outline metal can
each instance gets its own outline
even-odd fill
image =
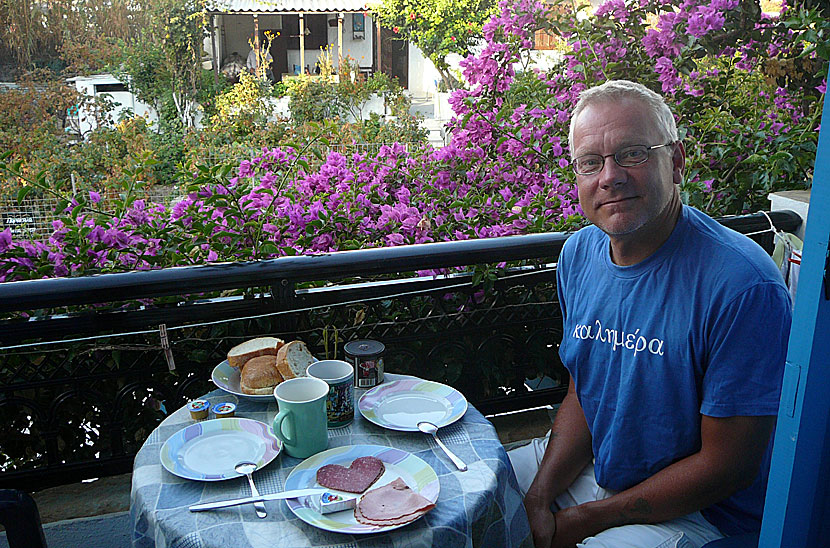
[[[345,344],[344,351],[348,361],[353,365],[355,373],[354,375],[356,388],[371,388],[382,383],[384,375],[384,369],[383,354],[385,349],[385,345],[377,340],[356,340]]]

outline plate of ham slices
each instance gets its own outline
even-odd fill
[[[328,488],[331,492],[348,498],[357,497],[354,507],[330,513],[320,513],[307,497],[286,500],[289,509],[300,519],[311,525],[328,531],[352,534],[362,534],[382,532],[402,527],[418,519],[434,507],[439,495],[440,486],[437,474],[425,461],[408,452],[391,447],[370,445],[351,445],[326,450],[307,459],[295,467],[286,480],[285,489]]]

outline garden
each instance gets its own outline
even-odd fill
[[[0,94],[5,115],[0,126],[5,191],[22,200],[28,195],[53,195],[59,203],[49,240],[14,239],[9,228],[0,233],[0,281],[100,273],[210,262],[256,260],[288,255],[573,229],[583,225],[569,162],[567,135],[569,112],[582,89],[609,79],[625,77],[639,80],[669,97],[687,144],[689,163],[681,189],[684,201],[713,215],[736,214],[765,209],[770,191],[809,188],[826,82],[829,22],[817,8],[785,5],[779,15],[764,14],[756,2],[733,0],[609,0],[598,9],[520,0],[504,0],[482,29],[483,47],[462,61],[461,87],[450,97],[455,113],[450,144],[437,150],[428,147],[400,89],[381,74],[362,82],[309,80],[291,89],[293,122],[269,120],[262,97],[281,92],[251,76],[203,101],[208,124],[199,132],[175,123],[175,116],[163,117],[157,132],[143,118],[128,118],[92,133],[88,140],[67,148],[55,121],[77,98],[53,82],[48,101],[39,101],[45,80],[31,79],[17,91]],[[365,93],[384,90],[397,116],[349,124],[342,121]],[[562,61],[546,70],[535,67],[529,54],[539,33],[550,34],[561,42]],[[182,196],[167,205],[146,199],[148,187],[174,183]],[[351,153],[332,146],[351,143],[378,143],[376,148]],[[70,186],[71,173],[83,173],[83,184]]]

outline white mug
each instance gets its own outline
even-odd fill
[[[341,427],[351,423],[354,418],[354,367],[347,362],[339,360],[322,360],[309,365],[306,371],[308,377],[320,379],[328,383],[329,389],[326,405],[328,424],[329,428]]]

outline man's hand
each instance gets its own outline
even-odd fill
[[[524,503],[530,526],[535,548],[550,548],[556,531],[556,520],[554,515],[550,509],[550,505],[545,503],[539,498],[532,495],[527,495],[524,500]]]
[[[550,546],[552,548],[573,548],[576,544],[593,535],[597,534],[596,525],[592,523],[588,516],[587,507],[583,505],[567,507],[555,513],[556,533]]]

